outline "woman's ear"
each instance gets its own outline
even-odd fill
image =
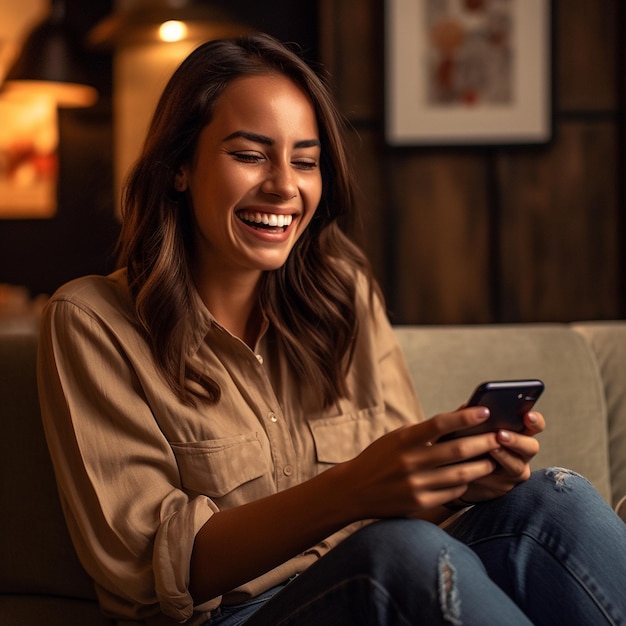
[[[181,193],[186,191],[188,188],[188,182],[186,172],[181,168],[176,175],[174,183],[175,190]]]

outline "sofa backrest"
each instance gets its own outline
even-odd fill
[[[453,410],[465,402],[476,385],[482,381],[522,378],[541,378],[547,388],[535,407],[545,415],[547,428],[539,437],[542,449],[532,464],[534,468],[553,466],[567,467],[584,475],[593,483],[607,501],[611,502],[606,410],[603,385],[597,365],[587,340],[564,324],[530,324],[526,325],[444,326],[398,326],[396,330],[407,358],[416,389],[424,407],[426,416]]]
[[[46,595],[91,600],[95,598],[93,584],[80,565],[69,537],[61,509],[51,462],[48,453],[40,417],[36,380],[36,361],[37,339],[34,333],[0,334],[0,418],[2,436],[0,440],[0,501],[3,508],[0,523],[0,594]]]

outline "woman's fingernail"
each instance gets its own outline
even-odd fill
[[[529,412],[528,415],[528,421],[533,425],[538,423],[538,418],[535,412]]]
[[[511,439],[511,435],[508,431],[504,430],[500,430],[498,434],[499,436],[499,440],[505,442],[509,442]]]
[[[488,408],[481,406],[477,408],[476,415],[476,419],[479,421],[483,421],[489,418],[490,412]]]

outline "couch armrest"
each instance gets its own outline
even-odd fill
[[[626,326],[626,321],[613,321],[611,322],[588,322],[576,324],[572,327],[587,340],[595,356],[602,378],[608,413],[608,438],[612,493],[612,500],[615,505],[626,493]],[[626,505],[623,505],[624,515],[626,515]]]

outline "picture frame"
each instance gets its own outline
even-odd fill
[[[387,143],[393,146],[428,145],[434,146],[451,145],[540,144],[550,142],[552,135],[552,97],[551,0],[385,0],[385,134]]]

